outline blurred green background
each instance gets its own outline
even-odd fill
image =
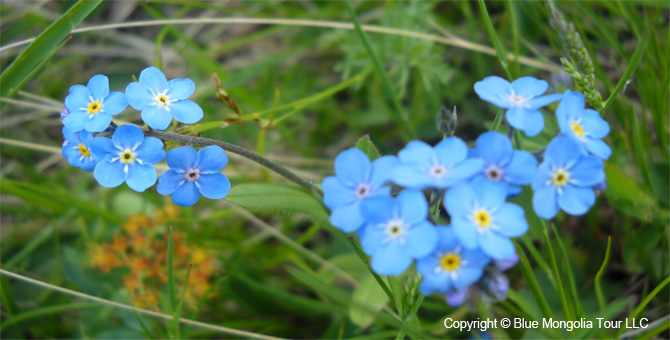
[[[26,45],[7,48],[12,43],[39,35],[76,3],[60,1],[0,1],[0,64],[5,71],[12,62],[29,67],[24,75],[0,82],[1,268],[72,290],[170,315],[166,259],[168,226],[174,226],[174,259],[176,287],[180,293],[189,262],[193,265],[181,317],[213,325],[290,338],[396,338],[401,323],[391,315],[385,296],[345,238],[327,223],[327,215],[312,196],[278,184],[286,180],[244,159],[234,156],[224,172],[239,189],[229,196],[231,202],[202,200],[192,208],[176,208],[152,189],[137,194],[124,185],[110,190],[97,185],[92,175],[71,167],[59,153],[63,139],[58,116],[69,88],[99,73],[109,76],[112,91],[121,91],[146,66],[160,66],[169,78],[191,78],[197,86],[194,98],[206,111],[202,123],[213,122],[201,135],[240,145],[269,157],[315,183],[332,173],[333,157],[367,134],[383,154],[395,154],[406,144],[405,131],[414,131],[417,138],[433,144],[443,138],[435,123],[441,106],[458,109],[457,136],[469,142],[490,128],[498,109],[480,100],[473,91],[473,83],[490,75],[506,76],[493,42],[512,55],[505,66],[514,78],[528,75],[549,81],[551,92],[580,89],[558,60],[571,55],[550,23],[553,8],[575,25],[593,62],[596,88],[608,106],[603,115],[612,128],[606,140],[614,154],[606,163],[607,188],[586,216],[559,215],[546,237],[536,220],[530,220],[531,231],[519,241],[530,262],[532,273],[555,318],[566,319],[556,284],[561,281],[571,301],[580,303],[573,316],[622,320],[632,315],[658,321],[643,333],[627,333],[629,337],[668,337],[670,307],[667,280],[669,273],[669,132],[670,68],[667,1],[574,2],[507,1],[486,3],[495,36],[493,40],[478,2],[398,1],[352,2],[355,11],[388,76],[392,97],[350,20],[345,1],[105,1],[95,8],[78,27],[91,29],[68,36],[63,45],[54,37],[34,47],[37,60],[15,60]],[[3,338],[144,338],[176,336],[170,322],[1,277],[1,328]],[[508,329],[476,335],[443,327],[444,317],[467,320],[488,316],[541,319],[543,314],[519,265],[507,273],[511,284],[510,298],[483,311],[449,307],[441,296],[426,297],[416,319],[406,320],[412,337],[526,337],[611,338],[626,330],[595,329],[570,332]],[[556,132],[556,122],[547,114],[547,126],[541,135],[521,142],[530,151],[540,150]],[[184,324],[181,338],[228,338],[236,335]],[[218,99],[214,74],[242,112],[242,116]],[[304,209],[263,201],[263,194],[304,202]],[[131,108],[117,117],[121,122],[142,123]],[[151,23],[164,18],[190,20],[173,24]],[[596,286],[602,286],[602,306],[597,299]],[[602,263],[611,237],[609,261]],[[410,117],[405,123],[398,112]],[[238,19],[215,22],[214,18]]]

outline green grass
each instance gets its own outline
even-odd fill
[[[125,8],[122,2],[79,1],[44,3],[2,2],[3,29],[0,33],[0,142],[1,286],[2,338],[266,338],[435,338],[480,336],[443,328],[445,316],[474,321],[477,317],[576,320],[603,317],[609,320],[660,320],[667,315],[670,239],[670,125],[670,71],[667,5],[648,1],[552,3],[579,30],[594,64],[596,85],[603,98],[602,116],[612,127],[606,140],[614,152],[606,164],[607,186],[586,216],[574,217],[562,214],[546,225],[535,219],[528,190],[513,201],[525,209],[531,230],[516,242],[521,263],[505,273],[512,287],[507,300],[488,307],[452,309],[441,296],[416,294],[414,272],[390,278],[374,274],[357,241],[330,226],[323,200],[254,163],[233,155],[224,172],[234,185],[227,202],[202,199],[194,207],[177,209],[177,215],[144,230],[165,243],[166,266],[157,269],[168,278],[164,284],[148,288],[158,296],[154,306],[139,307],[123,284],[129,268],[103,272],[90,266],[91,246],[111,242],[132,213],[152,215],[170,202],[151,189],[139,194],[123,186],[109,190],[98,186],[92,175],[71,167],[59,154],[63,139],[57,115],[70,86],[85,83],[95,74],[107,74],[113,91],[121,91],[145,66],[161,66],[169,78],[191,78],[198,87],[193,97],[205,110],[204,120],[184,131],[239,145],[266,156],[316,185],[333,172],[333,159],[340,151],[358,145],[372,158],[396,153],[412,138],[435,144],[444,136],[435,126],[440,107],[458,107],[457,136],[472,143],[482,131],[506,131],[504,112],[478,99],[472,85],[490,74],[512,79],[528,75],[549,81],[550,91],[579,90],[574,80],[560,71],[559,57],[567,54],[549,23],[553,10],[545,2],[439,2],[417,1],[361,2],[253,2],[152,1]],[[611,338],[626,334],[627,329],[525,330],[495,329],[497,335],[515,338]],[[207,278],[209,295],[196,295],[197,286],[186,284],[204,265],[179,251],[179,241],[216,259],[215,274]],[[553,106],[546,110],[547,129],[535,138],[514,135],[515,145],[536,152],[554,135]],[[667,325],[659,324],[633,337],[669,337]],[[136,21],[187,18],[191,23],[139,25]],[[242,108],[239,113],[217,97],[223,90]],[[137,113],[129,109],[117,119],[140,125]],[[201,23],[212,18],[238,18],[236,23]],[[10,44],[29,38],[34,42],[7,49]],[[118,21],[126,27],[93,28]],[[211,77],[213,71],[221,81],[220,89]],[[242,22],[253,17],[264,23]]]

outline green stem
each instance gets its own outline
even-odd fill
[[[145,137],[155,137],[165,141],[173,141],[189,145],[205,146],[216,145],[227,151],[234,153],[249,159],[273,171],[323,197],[323,191],[311,183],[282,166],[247,149],[236,145],[212,139],[199,137],[188,136],[177,134],[153,130],[144,131]]]
[[[486,7],[484,0],[478,0],[479,5],[482,16],[485,22],[487,31],[492,41],[499,61],[507,77],[510,82],[513,78],[508,67],[507,56],[497,36],[491,20]]]

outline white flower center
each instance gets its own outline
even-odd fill
[[[383,241],[384,243],[388,242],[393,241],[404,243],[408,227],[405,222],[399,219],[393,219],[383,226],[387,237]]]
[[[161,107],[168,111],[170,111],[170,104],[177,100],[172,100],[166,95],[168,90],[169,89],[167,89],[160,93],[156,93],[152,88],[151,92],[154,99],[154,102],[149,105],[151,105]]]
[[[198,180],[200,176],[200,170],[196,168],[193,168],[186,171],[184,176],[185,180],[190,182],[194,182]]]
[[[492,181],[501,181],[503,178],[503,173],[502,168],[496,165],[488,165],[485,169],[484,174],[486,178]]]
[[[431,177],[435,179],[439,179],[444,177],[447,175],[448,171],[447,167],[444,166],[440,164],[436,164],[429,168],[428,173]]]
[[[520,106],[528,108],[529,106],[528,102],[528,98],[523,97],[518,95],[512,90],[510,94],[506,99],[512,106]]]
[[[367,197],[370,194],[371,190],[370,185],[367,183],[360,183],[355,190],[355,195],[357,199],[363,199]]]

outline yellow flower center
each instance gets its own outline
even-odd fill
[[[482,228],[486,228],[490,225],[491,221],[491,217],[486,211],[482,210],[479,210],[475,212],[474,216],[474,220],[477,225]]]
[[[102,106],[100,102],[98,101],[93,101],[95,102],[91,102],[88,106],[88,112],[91,114],[95,114],[99,112],[102,108]]]
[[[78,148],[81,155],[88,158],[89,156],[90,158],[90,150],[83,144],[79,144]]]
[[[559,187],[565,186],[568,183],[569,179],[569,174],[566,170],[562,169],[556,169],[558,170],[554,170],[552,175],[551,182],[554,186]]]
[[[133,152],[129,150],[127,150],[122,152],[120,158],[121,162],[126,163],[130,163],[134,161],[135,156]]]
[[[157,104],[164,106],[167,106],[170,102],[169,98],[164,95],[161,94],[156,97],[156,100]]]
[[[573,131],[577,136],[582,137],[585,135],[583,128],[576,122],[572,122],[571,125],[571,127]]]
[[[453,271],[459,268],[460,266],[461,259],[460,259],[459,255],[458,255],[454,253],[448,253],[443,256],[440,260],[440,266],[443,270],[448,271]]]

